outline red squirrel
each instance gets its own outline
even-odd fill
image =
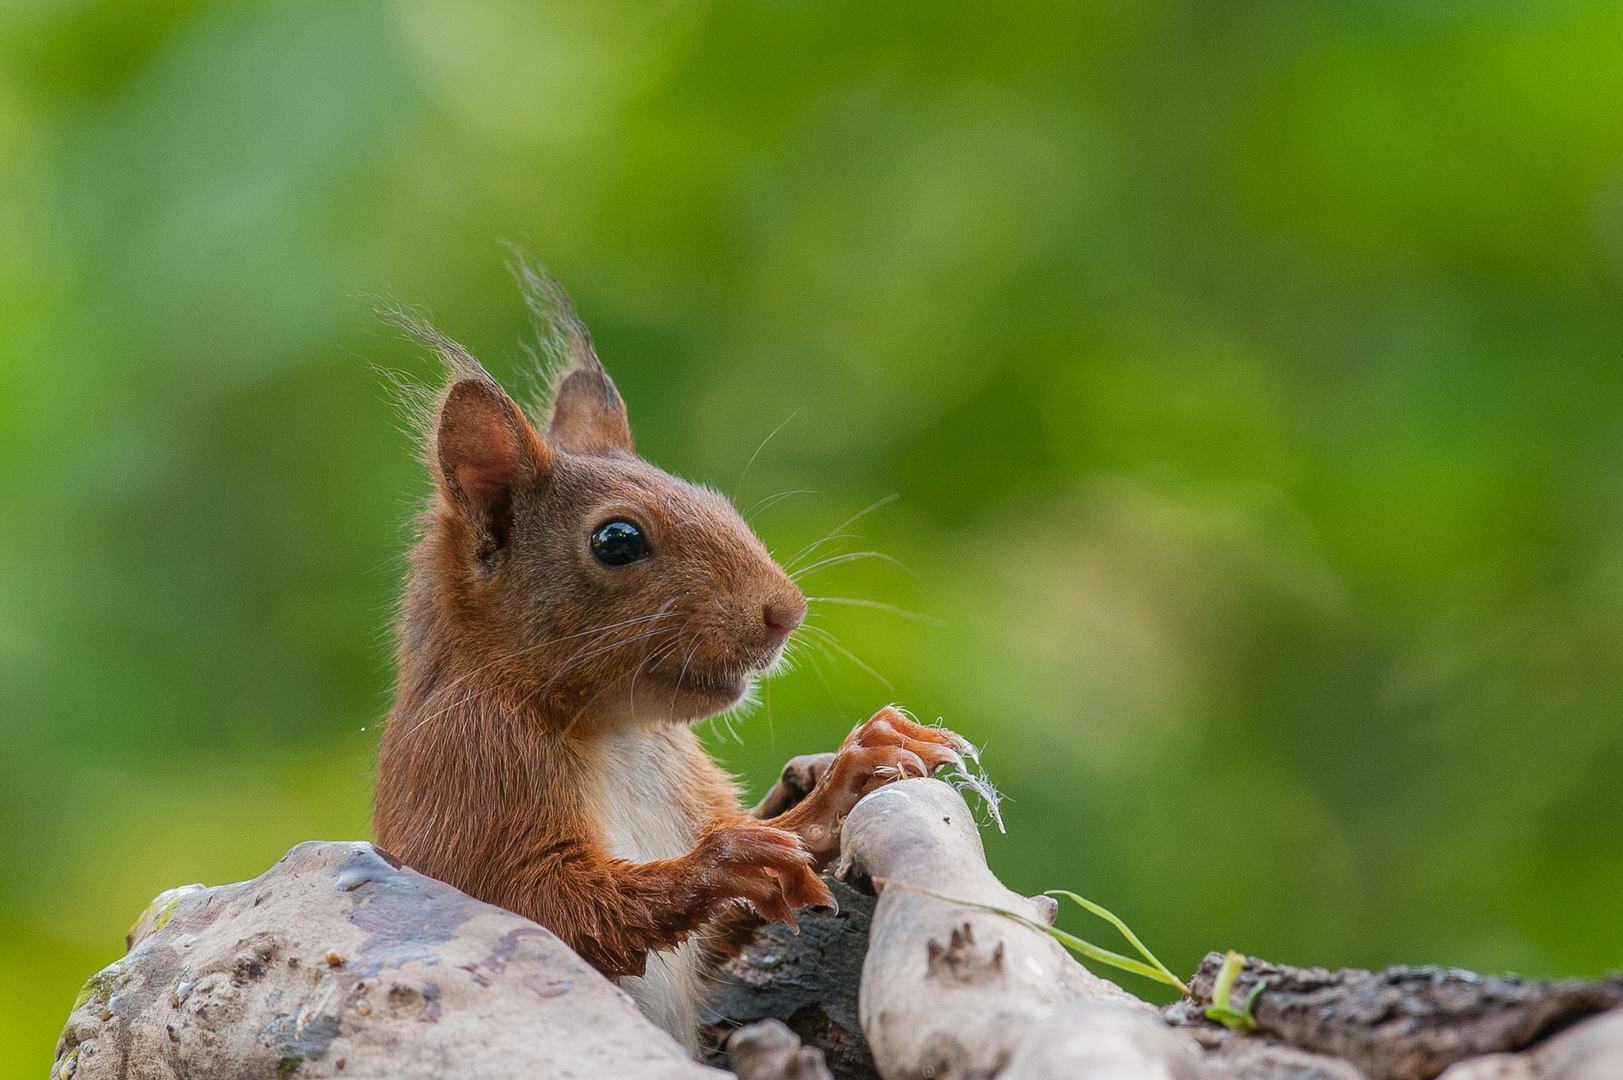
[[[624,404],[557,281],[521,259],[514,271],[556,360],[548,406],[531,420],[467,351],[414,316],[394,319],[440,355],[448,373],[434,407],[425,456],[437,487],[421,517],[398,621],[398,681],[378,761],[374,822],[378,842],[416,869],[547,926],[605,975],[618,979],[651,1018],[694,1049],[705,977],[703,953],[691,938],[743,903],[767,920],[794,921],[793,909],[833,902],[818,873],[838,852],[841,821],[862,795],[885,782],[962,764],[973,747],[950,731],[918,724],[889,707],[858,727],[830,759],[797,759],[755,817],[741,806],[737,784],[704,751],[689,724],[738,705],[757,678],[773,669],[806,613],[806,598],[728,501],[718,493],[671,476],[636,456]]]

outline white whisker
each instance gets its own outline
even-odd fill
[[[837,526],[823,539],[805,549],[790,562],[790,568],[828,540],[868,514],[899,499],[899,494],[894,493],[880,499],[853,515]]]
[[[822,596],[806,596],[808,603],[828,603],[864,607],[882,611],[932,626],[943,627],[947,625],[945,621],[918,613],[887,603],[857,598]]]
[[[814,573],[835,565],[864,559],[875,558],[891,563],[917,579],[922,580],[917,574],[895,557],[876,551],[861,551],[831,556],[808,565],[792,573],[791,578],[797,582]]]

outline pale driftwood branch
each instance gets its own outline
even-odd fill
[[[399,866],[371,844],[309,842],[296,847],[267,873],[249,883],[171,891],[143,920],[129,955],[89,980],[60,1040],[53,1077],[70,1078],[298,1077],[499,1078],[601,1077],[694,1080],[728,1075],[695,1063],[673,1039],[642,1016],[630,999],[541,926]]]
[[[1252,1034],[1244,1034],[1220,1029],[1216,1031],[1204,1030],[1195,1033],[1205,1050],[1203,1080],[1369,1080],[1353,1065],[1340,1059],[1295,1048]]]
[[[1103,1075],[1149,1080],[1192,1079],[1200,1067],[1194,1042],[1160,1025],[1151,1006],[1082,967],[1050,935],[1009,918],[927,895],[918,887],[958,899],[1006,908],[1037,922],[1052,918],[1052,908],[1011,892],[989,871],[972,813],[958,792],[939,780],[913,779],[886,786],[866,797],[844,822],[841,869],[848,877],[873,881],[879,893],[862,974],[859,1011],[880,1076],[887,1080],[935,1077],[986,1078],[1015,1061],[1027,1062],[1014,1078]],[[1066,1010],[1085,1036],[1021,1046],[1039,1024]],[[1095,1051],[1108,1042],[1112,1072],[1105,1073]],[[1077,1005],[1093,1006],[1089,1011],[1069,1013]]]
[[[1007,1066],[995,1075],[1000,1080],[1212,1080],[1193,1041],[1169,1028],[1152,1014],[1079,1002],[1065,1006],[1036,1022],[1017,1042]]]

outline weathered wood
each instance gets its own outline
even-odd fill
[[[1297,968],[1250,958],[1236,981],[1230,1003],[1237,1008],[1259,980],[1267,985],[1254,1007],[1258,1033],[1298,1048],[1342,1058],[1358,1067],[1370,1080],[1429,1080],[1456,1062],[1479,1055],[1518,1050],[1585,1017],[1623,1003],[1623,973],[1595,982],[1531,980],[1512,976],[1488,976],[1437,967],[1394,967],[1378,972],[1350,969]],[[1164,1013],[1173,1024],[1206,1026],[1200,1009],[1211,1003],[1214,981],[1224,957],[1215,952],[1208,954],[1190,985],[1195,1002],[1170,1005]]]
[[[1173,1071],[1196,1059],[1191,1043],[1154,1022],[1155,1010],[1124,990],[1084,969],[1048,934],[1008,918],[925,894],[919,887],[957,899],[1007,908],[1039,921],[1051,917],[1052,909],[1008,890],[989,870],[972,814],[957,790],[937,780],[911,779],[888,785],[867,796],[850,814],[842,830],[842,868],[848,878],[866,878],[879,890],[861,982],[858,1011],[880,1075],[885,1080],[992,1077],[1011,1062],[1036,1025],[1067,1007],[1083,1003],[1101,1008],[1087,1015],[1087,1027],[1096,1034],[1108,1030],[1112,1045],[1133,1047],[1137,1064],[1109,1074],[1123,1080],[1193,1076]],[[1086,1076],[1093,1067],[1088,1038],[1028,1048],[1033,1077]]]
[[[1052,920],[1047,898],[1020,898],[990,875],[968,807],[952,788],[931,779],[887,785],[861,803],[845,823],[838,913],[803,912],[798,935],[779,923],[757,928],[742,954],[725,966],[709,1019],[717,1042],[734,1039],[714,1060],[753,1080],[1085,1080],[1430,1080],[1623,1080],[1623,973],[1595,982],[1548,982],[1432,968],[1329,972],[1249,960],[1235,984],[1231,1006],[1263,979],[1255,1034],[1234,1033],[1203,1018],[1222,956],[1210,954],[1191,983],[1195,996],[1160,1012],[1083,969],[1047,935],[1007,918],[932,897],[907,885]],[[410,871],[365,843],[308,843],[254,881],[210,889],[192,885],[163,894],[132,931],[129,955],[89,980],[59,1041],[56,1080],[138,1077],[540,1077],[697,1079],[726,1075],[693,1062],[621,993],[542,927]]]
[[[999,1080],[1212,1080],[1194,1041],[1161,1023],[1152,1013],[1076,1001],[1034,1022],[1014,1047],[1007,1065],[996,1074]]]
[[[251,881],[209,889],[172,890],[137,926],[128,955],[91,978],[76,1003],[58,1046],[53,1076],[62,1079],[215,1077],[285,1080],[290,1077],[544,1078],[696,1080],[727,1075],[693,1062],[679,1045],[642,1015],[628,997],[539,925],[409,870],[369,843],[309,843],[298,845],[267,873]]]

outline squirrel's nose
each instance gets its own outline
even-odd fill
[[[763,623],[770,637],[777,641],[785,640],[803,621],[806,610],[806,602],[797,595],[792,601],[787,599],[771,600],[764,604],[762,610]]]

